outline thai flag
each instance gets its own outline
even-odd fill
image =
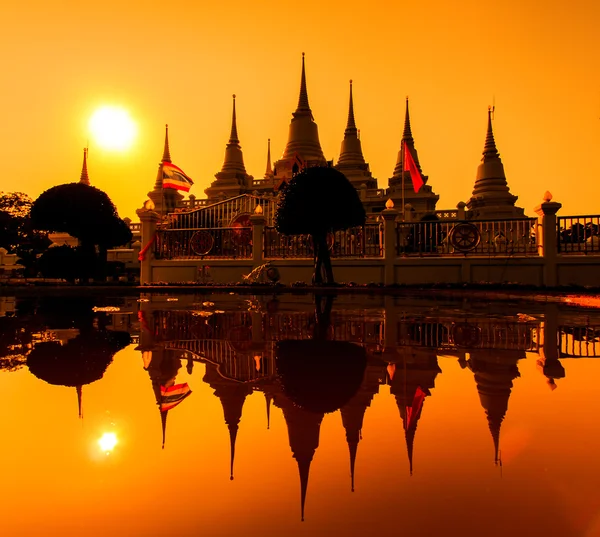
[[[187,383],[183,384],[180,384],[169,387],[161,386],[161,402],[160,409],[162,413],[173,408],[179,404],[192,393]]]
[[[162,164],[163,182],[163,188],[169,188],[188,192],[193,183],[192,179],[185,174],[180,168],[171,163],[165,162]]]

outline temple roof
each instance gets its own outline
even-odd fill
[[[524,215],[523,209],[514,206],[518,198],[510,193],[501,159],[496,146],[492,125],[492,115],[494,110],[490,107],[488,113],[487,130],[481,163],[478,167],[473,193],[467,204],[469,210],[474,211],[476,217],[507,217]]]
[[[321,148],[318,133],[318,128],[309,105],[306,78],[304,52],[302,58],[302,65],[300,91],[298,105],[290,124],[289,131],[288,141],[286,145],[282,159],[293,159],[298,154],[304,161],[308,161],[310,165],[326,165],[326,161]]]
[[[232,173],[246,174],[246,170],[244,164],[243,155],[239,141],[237,129],[236,110],[236,96],[234,93],[233,98],[233,104],[231,130],[230,137],[226,147],[224,162],[221,170],[221,174]]]
[[[406,101],[405,118],[403,134],[401,142],[401,147],[397,159],[393,174],[394,177],[401,177],[403,168],[403,151],[404,143],[409,150],[420,172],[422,173],[421,167],[416,149],[411,127],[409,108],[409,100],[407,96]]]
[[[346,168],[361,167],[365,167],[365,160],[362,151],[361,141],[358,137],[358,132],[355,121],[354,113],[352,80],[350,80],[350,90],[348,116],[347,123],[344,134],[344,138],[341,145],[340,155],[336,167],[342,170]]]

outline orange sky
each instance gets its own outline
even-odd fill
[[[402,132],[404,97],[410,95],[413,133],[423,170],[440,199],[438,209],[449,208],[470,197],[484,141],[487,105],[496,102],[495,135],[511,189],[529,216],[547,189],[563,204],[562,215],[598,213],[600,162],[596,157],[600,141],[600,42],[596,39],[600,5],[593,0],[558,1],[504,0],[488,4],[467,0],[450,3],[432,0],[411,3],[387,2],[304,2],[300,5],[269,1],[196,2],[172,0],[168,3],[108,0],[100,3],[34,1],[3,6],[4,27],[0,37],[5,78],[1,89],[4,125],[0,137],[5,169],[0,191],[25,191],[34,198],[53,185],[78,180],[89,117],[100,105],[113,104],[126,108],[138,124],[139,135],[131,149],[123,153],[104,151],[90,138],[89,170],[91,183],[109,193],[121,215],[133,217],[153,185],[162,149],[165,122],[170,124],[171,158],[197,182],[192,191],[199,198],[221,166],[230,127],[231,93],[238,95],[238,130],[248,172],[259,179],[265,173],[267,137],[272,139],[273,161],[283,153],[290,119],[298,98],[301,52],[306,51],[309,98],[326,158],[337,160],[347,115],[348,79],[354,79],[355,112],[366,158],[381,187],[386,187],[394,166]]]

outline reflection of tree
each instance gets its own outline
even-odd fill
[[[357,392],[362,382],[366,365],[366,353],[364,348],[356,344],[343,341],[330,341],[326,339],[330,332],[333,297],[327,297],[323,308],[322,298],[317,295],[316,300],[313,340],[283,340],[277,343],[277,371],[285,394],[297,405],[306,410],[319,413],[334,412],[347,403]]]
[[[81,406],[81,387],[101,379],[114,355],[130,343],[131,337],[129,333],[95,329],[93,311],[89,308],[89,316],[85,301],[82,308],[50,310],[42,310],[49,314],[54,313],[56,328],[71,327],[76,327],[70,334],[76,336],[64,341],[45,341],[35,344],[33,349],[27,357],[27,364],[32,374],[50,384],[77,387],[79,402]],[[81,306],[81,302],[71,304]]]
[[[301,517],[303,521],[310,466],[319,443],[320,426],[325,413],[336,411],[349,402],[358,391],[363,380],[366,366],[366,353],[364,348],[350,342],[328,341],[333,297],[327,297],[323,306],[322,297],[316,296],[315,321],[312,340],[282,340],[277,345],[276,352],[278,377],[283,394],[275,393],[274,403],[282,409],[288,430],[290,447],[298,465],[301,489]]]

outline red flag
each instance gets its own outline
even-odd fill
[[[188,192],[193,184],[192,179],[187,176],[180,168],[169,162],[162,162],[163,184],[163,188],[168,189],[166,188],[181,190]]]
[[[408,171],[410,174],[414,190],[417,194],[424,183],[422,176],[405,141],[404,144],[404,156],[403,171]]]

